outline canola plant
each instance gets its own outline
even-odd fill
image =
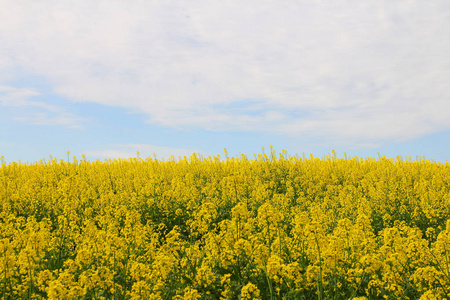
[[[91,162],[74,158],[71,162],[54,159],[32,163],[3,163],[0,172],[0,299],[338,299],[444,299],[450,295],[450,165],[424,159],[352,158],[337,158],[334,153],[322,158],[290,156],[285,152],[277,154],[273,151],[268,155],[262,154],[250,159],[243,155],[238,157],[203,157],[198,155],[165,161],[135,158]]]

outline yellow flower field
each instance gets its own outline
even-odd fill
[[[29,164],[18,163],[2,164],[0,172],[0,299],[314,299],[445,299],[450,293],[450,165],[422,159],[352,158],[337,159],[335,153],[323,158],[290,156],[273,152],[268,155],[261,154],[251,159],[244,156],[227,158],[194,156],[164,161],[137,158],[90,162],[73,158],[71,162],[53,159]]]

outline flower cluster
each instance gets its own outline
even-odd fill
[[[450,293],[450,165],[419,159],[357,158],[336,158],[335,153],[322,158],[290,156],[272,151],[269,155],[261,154],[252,159],[245,157],[203,157],[199,155],[166,161],[135,158],[91,162],[74,158],[69,162],[53,159],[27,164],[20,163],[2,164],[0,168],[0,298],[5,299],[328,299],[445,299]]]

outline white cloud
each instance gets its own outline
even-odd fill
[[[26,88],[17,88],[9,86],[0,86],[0,105],[15,108],[13,115],[9,116],[11,120],[24,122],[37,125],[43,125],[64,126],[68,128],[81,128],[84,119],[73,114],[60,107],[43,102],[34,100],[33,97],[41,95],[37,91]]]
[[[1,0],[0,25],[0,63],[5,69],[0,78],[19,77],[22,71],[45,77],[57,93],[74,101],[86,101],[127,108],[148,114],[150,122],[169,127],[196,127],[211,130],[245,130],[364,144],[380,143],[412,139],[430,133],[450,129],[449,101],[450,55],[450,1],[394,1],[190,1],[188,5],[164,1],[78,1],[74,2]],[[258,108],[241,108],[249,99],[257,102]]]
[[[155,158],[159,160],[166,160],[171,159],[172,155],[176,159],[185,156],[190,157],[194,153],[198,153],[198,151],[188,149],[176,148],[164,147],[155,145],[143,144],[119,144],[115,145],[114,149],[96,150],[88,150],[84,152],[88,159],[91,158],[97,159],[98,158],[104,158],[102,159],[111,158],[111,159],[118,158],[129,158],[138,157],[137,152],[139,152],[139,157],[143,159],[150,157]]]
[[[42,106],[48,108],[47,104],[28,100],[28,98],[39,95],[39,93],[31,89],[25,88],[17,88],[9,86],[0,86],[0,104],[4,105],[13,106]]]

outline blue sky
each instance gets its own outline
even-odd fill
[[[222,154],[225,147],[231,155],[261,153],[261,147],[268,149],[271,143],[276,151],[286,150],[291,154],[322,156],[336,150],[337,154],[363,157],[383,155],[390,157],[419,155],[442,162],[450,160],[450,1],[349,1],[152,1],[55,1],[0,0],[0,154],[7,161],[36,161],[49,156],[64,158],[85,154],[88,160],[135,156],[138,150],[143,158],[155,154],[161,159],[199,153],[205,156]]]

